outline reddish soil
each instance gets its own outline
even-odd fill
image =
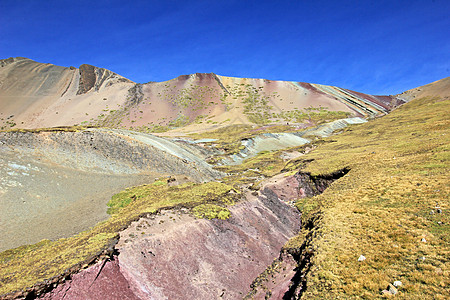
[[[100,299],[119,300],[125,299],[134,300],[140,299],[131,291],[129,284],[120,271],[120,267],[116,256],[114,260],[106,262],[102,261],[91,267],[73,275],[67,284],[60,285],[49,293],[42,296],[40,299],[52,299],[56,300],[69,299],[75,299],[96,300]]]
[[[119,242],[116,246],[119,255],[112,260],[97,264],[75,275],[50,293],[43,296],[42,299],[197,299],[241,299],[250,291],[251,282],[279,256],[281,248],[288,239],[296,234],[300,226],[298,212],[274,197],[261,195],[257,197],[248,194],[248,200],[230,207],[232,217],[227,220],[215,220],[195,219],[182,211],[164,212],[160,215],[142,218],[121,233]]]

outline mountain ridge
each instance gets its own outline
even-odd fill
[[[235,124],[265,124],[304,123],[307,109],[325,112],[339,112],[353,116],[373,117],[385,114],[405,101],[389,96],[375,96],[336,87],[310,83],[248,78],[239,78],[223,76],[212,73],[196,73],[188,75],[181,75],[171,80],[160,82],[136,83],[109,70],[82,63],[79,68],[58,66],[36,62],[30,59],[17,57],[0,60],[0,128],[32,128],[79,125],[90,125],[136,129],[151,132],[161,132],[170,130],[181,131],[188,125],[187,131],[210,129]]]

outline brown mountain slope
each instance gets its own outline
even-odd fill
[[[444,99],[450,98],[450,77],[442,79],[423,86],[408,90],[396,96],[396,97],[405,101],[409,101],[416,98],[427,97],[440,97]]]
[[[311,114],[322,116],[324,120],[340,118],[348,115],[370,117],[382,115],[403,102],[389,96],[373,96],[335,87],[316,84],[256,79],[226,77],[213,74],[199,73],[181,76],[165,82],[151,82],[144,84],[135,83],[108,70],[88,65],[82,65],[78,68],[39,63],[26,58],[8,58],[0,61],[0,128],[37,128],[80,124],[127,128],[137,128],[148,131],[165,131],[190,125],[184,131],[196,131],[234,124],[303,123],[311,119]]]
[[[110,103],[121,103],[122,99],[126,97],[127,91],[134,83],[110,71],[82,64],[81,69],[61,67],[49,64],[38,63],[26,58],[10,58],[0,61],[0,125],[12,127],[15,122],[19,128],[33,128],[38,127],[75,124],[87,118],[89,113],[99,115],[106,105],[101,100],[108,97]]]

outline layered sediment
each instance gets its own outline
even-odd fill
[[[252,281],[278,256],[281,249],[287,240],[298,232],[300,224],[298,211],[274,197],[261,195],[257,197],[249,195],[247,200],[230,207],[231,217],[226,220],[215,220],[196,219],[181,211],[168,211],[142,218],[120,233],[120,239],[115,248],[118,254],[105,262],[101,262],[72,276],[71,280],[59,285],[49,293],[42,295],[42,299],[96,299],[100,295],[109,299],[199,299],[221,298],[226,299],[240,299],[249,292]]]
[[[227,77],[209,73],[198,73],[180,76],[169,81],[161,82],[135,83],[109,70],[82,63],[79,68],[58,66],[36,62],[26,58],[8,58],[0,61],[0,129],[19,128],[35,128],[61,126],[71,126],[76,124],[126,128],[137,128],[158,131],[178,128],[184,132],[201,131],[205,129],[235,124],[301,123],[305,120],[289,120],[292,116],[311,108],[344,113],[354,117],[373,117],[383,115],[405,101],[398,97],[369,95],[336,87],[298,82],[276,81],[261,79]]]

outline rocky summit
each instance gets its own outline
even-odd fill
[[[376,299],[386,297],[402,299],[447,299],[450,282],[450,234],[449,137],[450,77],[395,95],[370,95],[338,87],[309,83],[226,77],[211,73],[184,75],[165,82],[135,83],[111,71],[85,64],[78,68],[39,63],[26,58],[17,57],[0,60],[0,252],[0,299]]]

